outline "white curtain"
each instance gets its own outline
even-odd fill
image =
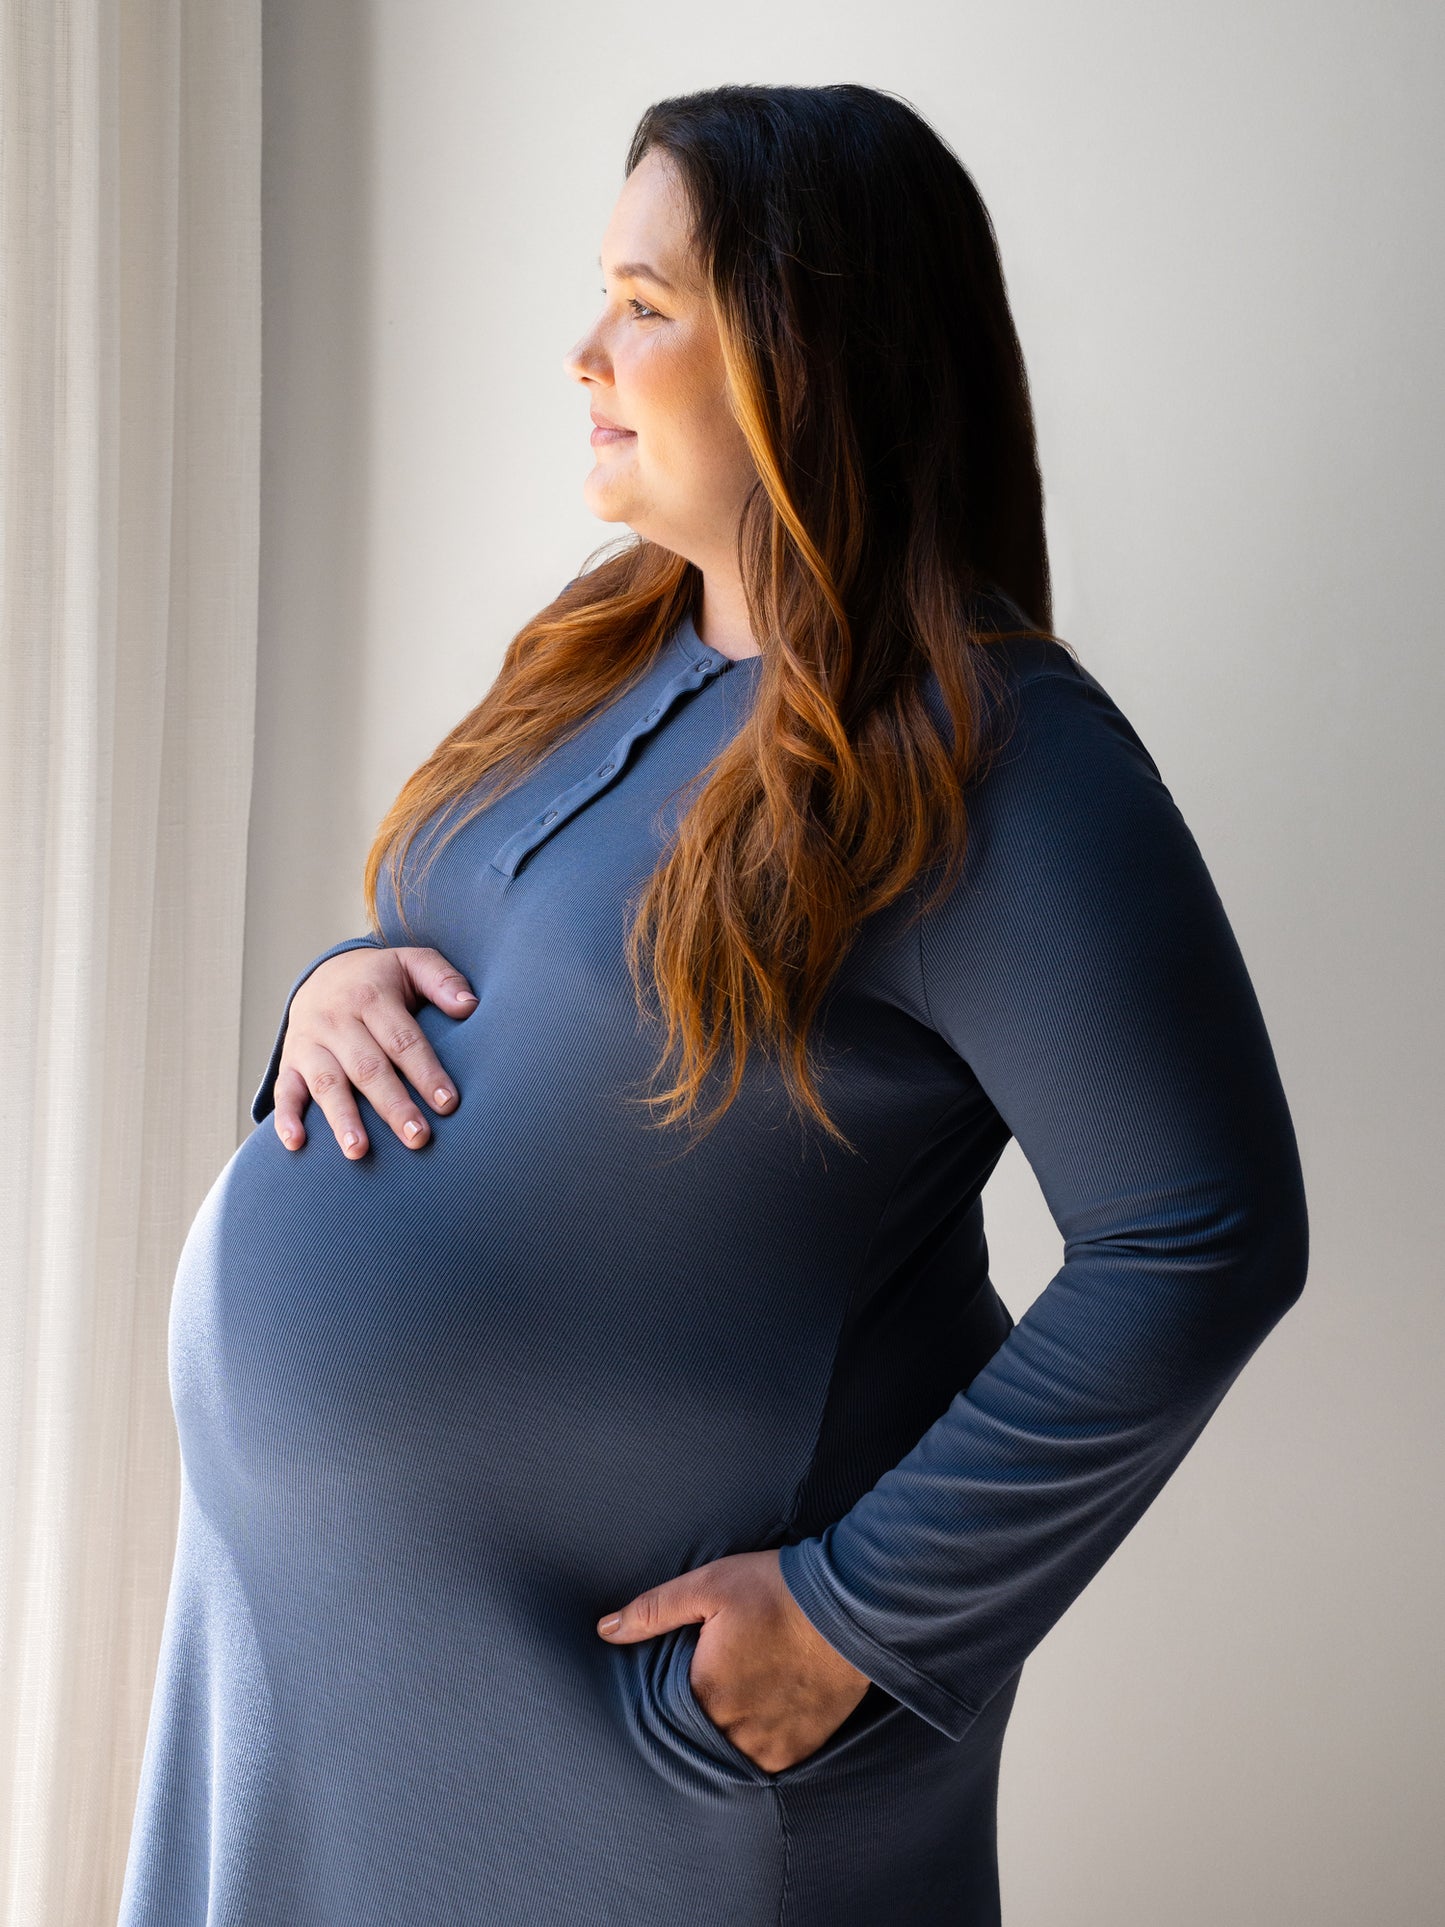
[[[102,1927],[117,1912],[177,1524],[179,1466],[165,1359],[169,1298],[179,1246],[198,1203],[235,1146],[245,863],[253,742],[259,474],[261,66],[258,0],[0,0],[0,851],[0,1052],[5,1140],[0,1170],[0,1917],[17,1927]]]

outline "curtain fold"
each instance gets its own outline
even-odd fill
[[[0,1198],[0,1915],[22,1927],[111,1922],[117,1911],[175,1539],[180,1473],[165,1354],[171,1283],[186,1227],[235,1145],[245,874],[255,708],[260,398],[261,14],[255,0],[7,0],[0,14],[0,856],[0,1038],[8,1101]]]

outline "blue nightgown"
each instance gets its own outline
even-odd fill
[[[908,898],[864,923],[813,1031],[823,1102],[856,1147],[850,1155],[790,1114],[776,1065],[755,1049],[740,1096],[709,1136],[656,1127],[642,1103],[661,1035],[639,1012],[623,954],[627,904],[660,856],[690,781],[748,717],[761,659],[729,660],[682,620],[638,681],[451,840],[409,905],[411,938],[383,881],[385,939],[433,944],[466,975],[480,1001],[460,1022],[427,1003],[417,1017],[461,1094],[414,1152],[359,1098],[371,1149],[349,1162],[314,1104],[298,1154],[267,1123],[285,1018],[244,1139],[200,1206],[179,1259],[169,1330],[170,1379],[184,1474],[175,1560],[120,1915],[122,1927],[976,1927],[1000,1921],[995,1822],[1000,1751],[1022,1663],[1138,1520],[1306,1279],[1308,1222],[1294,1129],[1251,981],[1204,861],[1149,753],[1101,683],[1047,638],[1004,638],[1007,743],[973,795],[963,875],[920,922]],[[646,1588],[728,1553],[774,1546],[802,1612],[871,1682],[860,1704],[815,1754],[777,1774],[760,1769],[708,1719],[689,1686],[697,1626],[613,1646],[594,1624]],[[991,1282],[980,1192],[1012,1135],[1033,1168],[1065,1244],[1059,1272],[1016,1324]],[[996,628],[1023,622],[1011,603],[986,598]]]

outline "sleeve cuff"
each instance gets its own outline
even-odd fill
[[[778,1548],[782,1577],[796,1603],[827,1643],[891,1696],[950,1738],[960,1740],[979,1713],[875,1640],[837,1601],[825,1576],[822,1539],[814,1538]]]

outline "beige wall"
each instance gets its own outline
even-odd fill
[[[261,670],[246,964],[244,1115],[286,986],[304,960],[362,923],[359,872],[372,829],[407,773],[485,687],[514,628],[612,534],[585,513],[586,408],[559,364],[598,299],[595,258],[634,119],[650,99],[726,80],[865,81],[904,94],[953,142],[992,210],[1036,392],[1057,582],[1057,622],[1144,735],[1205,851],[1255,977],[1300,1131],[1312,1213],[1311,1281],[1149,1514],[1028,1663],[1004,1756],[1000,1849],[1008,1927],[1421,1927],[1445,1906],[1438,1822],[1442,1799],[1440,1359],[1445,1355],[1441,1182],[1442,491],[1440,11],[1427,4],[1221,4],[735,4],[719,9],[285,0],[266,14],[265,396]],[[987,1199],[996,1279],[1017,1316],[1058,1265],[1060,1244],[1026,1164],[1011,1147]]]

